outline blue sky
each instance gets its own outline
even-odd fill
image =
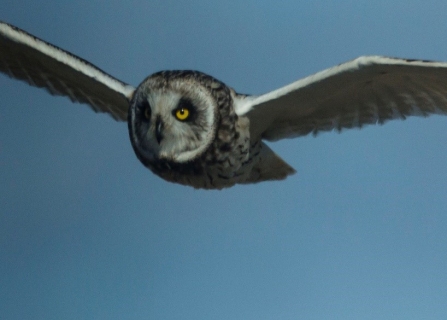
[[[131,148],[126,125],[78,104],[0,75],[0,319],[440,319],[447,314],[447,117],[437,116],[396,121],[385,125],[278,142],[269,145],[299,172],[285,181],[235,187],[224,191],[201,191],[165,182],[140,165]],[[443,1],[244,1],[147,1],[78,1],[7,1],[3,3],[0,18],[88,60],[118,78],[135,86],[151,73],[164,69],[196,69],[213,75],[243,93],[261,94],[360,55],[371,54],[447,61],[447,2]]]

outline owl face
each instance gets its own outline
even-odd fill
[[[206,150],[213,140],[216,132],[217,102],[208,89],[188,73],[171,71],[158,73],[147,78],[136,90],[130,105],[129,114],[129,131],[133,147],[140,158],[153,163],[163,160],[178,163],[184,163],[196,159]]]

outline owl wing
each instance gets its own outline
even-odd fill
[[[31,85],[47,89],[51,94],[68,96],[74,102],[85,103],[91,106],[94,111],[110,113],[113,118],[119,121],[126,121],[128,105],[134,90],[134,88],[114,78],[88,62],[37,38],[11,25],[0,21],[0,71],[14,78],[25,81]]]
[[[272,141],[284,138],[292,138],[322,131],[341,130],[347,128],[359,128],[367,124],[380,124],[393,119],[404,119],[411,115],[427,116],[434,113],[447,114],[447,63],[390,58],[377,56],[365,56],[320,72],[279,89],[257,97],[243,96],[236,97],[236,111],[239,115],[246,114],[250,120],[250,129],[252,137],[260,137]]]

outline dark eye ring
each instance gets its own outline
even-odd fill
[[[145,118],[148,120],[149,120],[151,116],[151,112],[150,108],[145,108],[144,113]]]
[[[149,104],[147,100],[143,100],[141,104],[140,105],[140,109],[142,109],[143,115],[145,120],[150,120],[151,116],[151,109]]]

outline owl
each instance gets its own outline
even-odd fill
[[[65,95],[75,102],[88,104],[94,111],[109,113],[116,121],[127,121],[132,147],[141,163],[154,173],[167,181],[204,189],[220,189],[240,184],[246,184],[272,180],[282,180],[296,171],[268,147],[265,142],[288,138],[293,138],[326,131],[360,128],[368,124],[382,124],[391,119],[404,119],[408,116],[427,116],[434,113],[447,114],[447,63],[393,58],[378,56],[364,56],[317,73],[278,89],[259,96],[240,94],[219,80],[198,71],[162,71],[151,75],[135,88],[114,78],[88,62],[6,23],[0,22],[0,71],[12,77],[46,89],[53,95]]]

